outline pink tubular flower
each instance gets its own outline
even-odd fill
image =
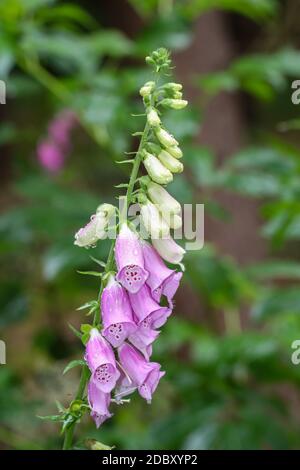
[[[126,223],[124,223],[116,240],[115,253],[116,262],[118,269],[117,279],[129,292],[134,293],[138,292],[145,282],[148,276],[148,272],[144,268],[144,263],[141,245],[137,235],[130,230]]]
[[[151,402],[152,396],[158,384],[160,379],[165,373],[160,371],[160,364],[153,362],[147,362],[143,356],[132,346],[126,343],[124,343],[119,349],[119,357],[121,365],[130,378],[133,386],[137,387],[140,395],[149,403]]]
[[[42,166],[48,171],[52,173],[56,173],[60,171],[63,166],[64,162],[64,157],[63,153],[59,147],[53,141],[49,140],[44,140],[39,143],[37,150],[38,159]]]
[[[71,148],[71,132],[76,123],[76,116],[74,112],[69,110],[63,110],[51,121],[48,127],[48,135],[38,144],[37,151],[38,160],[45,170],[53,173],[57,173],[63,168],[65,160]]]
[[[150,287],[152,296],[156,302],[160,302],[161,295],[165,295],[167,298],[170,306],[172,309],[172,300],[179,286],[180,281],[182,277],[182,274],[170,269],[166,266],[157,252],[149,243],[144,242],[142,245],[145,267],[149,274],[147,281],[147,285]]]
[[[150,290],[148,286],[144,285],[137,293],[133,294],[129,294],[131,305],[137,321],[139,325],[144,322],[147,327],[154,328],[158,328],[162,326],[170,315],[172,311],[169,307],[162,307],[152,298]]]
[[[76,117],[75,113],[70,110],[66,109],[59,113],[50,123],[48,128],[48,132],[52,139],[66,152],[68,152],[70,147],[70,133],[76,122]]]
[[[111,275],[107,285],[103,291],[101,301],[101,308],[103,324],[104,327],[102,333],[105,338],[115,347],[119,347],[125,340],[125,339],[135,331],[137,327],[133,320],[133,315],[127,293],[123,287],[117,282],[115,280],[114,276]]]
[[[96,328],[93,328],[90,333],[90,338],[86,346],[86,350],[85,359],[92,373],[92,381],[94,382],[98,389],[105,393],[109,393],[115,386],[120,374],[118,370],[117,370],[114,353],[110,345],[102,336]]]
[[[129,339],[130,343],[134,345],[141,352],[148,361],[152,353],[152,343],[156,340],[160,333],[160,331],[157,331],[151,328],[150,329],[146,320],[144,320],[133,334],[130,335],[128,339]]]
[[[110,402],[110,393],[105,393],[98,389],[98,388],[93,381],[94,380],[90,380],[88,386],[88,400],[91,410],[91,416],[94,420],[97,428],[99,428],[104,421],[112,416],[108,409]]]

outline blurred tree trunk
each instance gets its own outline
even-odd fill
[[[240,264],[255,262],[263,258],[266,253],[266,246],[259,234],[260,223],[257,202],[223,191],[219,191],[214,198],[230,213],[232,218],[228,223],[211,218],[206,211],[205,216],[205,241],[213,242],[222,253],[230,255]],[[187,96],[195,104],[202,94],[193,85],[191,81],[195,75],[225,69],[232,60],[236,53],[234,40],[228,27],[227,16],[220,12],[210,12],[201,16],[195,24],[193,42],[188,49],[176,55],[176,71],[180,80],[184,83]],[[206,145],[216,153],[218,163],[223,162],[245,145],[247,124],[245,111],[243,102],[238,94],[229,94],[224,92],[210,100],[204,112],[204,122],[197,140],[202,145]],[[217,315],[215,319],[221,331],[224,327],[222,316]],[[242,324],[247,322],[247,313],[242,311]],[[201,195],[198,200],[201,202]]]
[[[210,12],[201,16],[195,24],[194,39],[190,47],[185,51],[176,55],[176,71],[180,79],[185,85],[186,93],[194,104],[199,100],[199,91],[192,85],[191,80],[196,75],[226,68],[235,55],[235,45],[227,26],[226,15],[220,12]],[[251,262],[262,258],[265,253],[265,246],[258,234],[259,228],[258,205],[252,201],[234,194],[228,194],[223,191],[215,195],[217,200],[232,214],[232,221],[228,222],[212,220],[206,212],[205,241],[213,241],[224,253],[232,255],[238,262],[243,263]],[[221,93],[210,101],[204,112],[204,123],[198,138],[199,143],[207,146],[214,151],[220,163],[236,152],[245,144],[246,136],[246,119],[241,98],[236,94]]]

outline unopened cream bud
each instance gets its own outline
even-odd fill
[[[166,84],[165,83],[164,88],[167,89],[171,90],[175,92],[177,91],[181,91],[183,87],[182,88],[182,84],[171,82]]]
[[[84,227],[79,230],[75,235],[75,239],[74,244],[80,247],[86,247],[86,248],[95,246],[96,242],[100,239],[106,238],[106,230],[108,222],[106,215],[102,212],[97,212],[96,214],[92,215],[88,224]]]
[[[173,214],[167,211],[162,211],[161,213],[163,218],[169,227],[175,230],[176,230],[182,227],[182,220],[181,216],[177,214]]]
[[[147,111],[147,120],[150,126],[152,127],[156,127],[160,125],[161,121],[156,110],[153,108],[149,108]]]
[[[162,258],[168,262],[175,264],[177,264],[181,262],[186,251],[174,241],[172,237],[168,237],[170,238],[156,239],[153,240],[153,245]]]
[[[161,238],[169,236],[169,227],[166,222],[162,217],[157,207],[153,203],[148,200],[146,204],[141,205],[141,215],[144,227],[150,235],[152,239]]]
[[[172,156],[168,151],[164,150],[163,150],[159,153],[158,157],[161,163],[169,170],[173,173],[180,173],[182,172],[184,168],[182,163],[177,159]]]
[[[181,207],[179,203],[175,198],[171,196],[165,188],[160,185],[156,183],[151,181],[147,187],[148,195],[151,200],[154,204],[158,205],[161,212],[168,212],[172,214],[177,214],[181,212]]]
[[[139,92],[142,97],[145,97],[151,94],[155,86],[155,82],[152,81],[148,81],[150,82],[145,83],[141,88]]]
[[[168,153],[172,155],[173,157],[178,159],[182,158],[183,154],[181,150],[178,146],[172,146],[174,147],[169,147],[168,149]]]
[[[181,94],[183,93],[179,91],[175,91],[173,94],[173,98],[176,99],[182,99],[183,94]]]
[[[159,141],[166,147],[177,146],[178,144],[177,140],[170,134],[165,130],[161,128],[156,131],[156,135]]]
[[[146,145],[146,149],[151,153],[155,155],[156,155],[161,152],[161,147],[158,145],[152,142],[148,142]]]
[[[164,185],[169,183],[173,180],[173,176],[171,172],[153,155],[145,151],[145,155],[143,163],[151,179],[157,183],[160,184]]]
[[[101,213],[109,219],[115,212],[116,210],[115,206],[114,206],[111,204],[104,203],[104,204],[99,205],[96,211],[97,215],[99,213]]]
[[[186,107],[188,103],[188,101],[180,99],[163,99],[160,103],[161,105],[165,107],[174,109],[178,110],[182,109]]]

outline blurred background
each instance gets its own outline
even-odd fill
[[[138,144],[130,133],[141,130],[143,118],[130,116],[142,110],[138,89],[150,77],[143,58],[156,47],[168,47],[173,54],[175,80],[183,83],[190,108],[166,116],[165,123],[182,144],[186,171],[175,179],[170,190],[182,203],[205,203],[205,248],[187,255],[184,282],[177,295],[175,312],[155,344],[154,357],[167,372],[149,406],[136,394],[127,406],[115,408],[113,418],[97,431],[88,416],[80,424],[77,443],[89,437],[121,449],[300,449],[300,365],[292,364],[292,343],[300,338],[300,198],[300,128],[299,107],[292,103],[292,82],[300,78],[300,3],[296,0],[114,0],[107,1],[0,0],[0,79],[6,82],[6,104],[0,104],[1,185],[0,248],[1,261],[0,314],[0,337],[7,345],[7,365],[0,365],[0,449],[53,449],[62,447],[58,424],[40,420],[37,415],[56,414],[55,399],[68,406],[78,384],[79,367],[61,376],[68,361],[82,357],[83,347],[70,328],[91,321],[78,307],[97,296],[98,278],[78,275],[77,270],[96,270],[90,254],[103,259],[107,252],[106,242],[89,251],[73,246],[74,234],[101,202],[112,202],[119,191],[113,186],[128,179],[127,166],[114,164]]]

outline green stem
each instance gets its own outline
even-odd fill
[[[83,400],[85,391],[89,376],[89,371],[87,366],[83,366],[82,370],[79,384],[75,399],[78,400]],[[63,450],[68,450],[72,447],[72,443],[75,429],[76,422],[74,422],[65,432],[65,434],[63,446]]]
[[[128,210],[129,206],[131,202],[132,194],[134,187],[138,174],[139,168],[142,161],[142,151],[148,136],[150,129],[148,122],[147,122],[144,129],[140,142],[134,162],[130,179],[128,185],[126,196],[126,213]]]

